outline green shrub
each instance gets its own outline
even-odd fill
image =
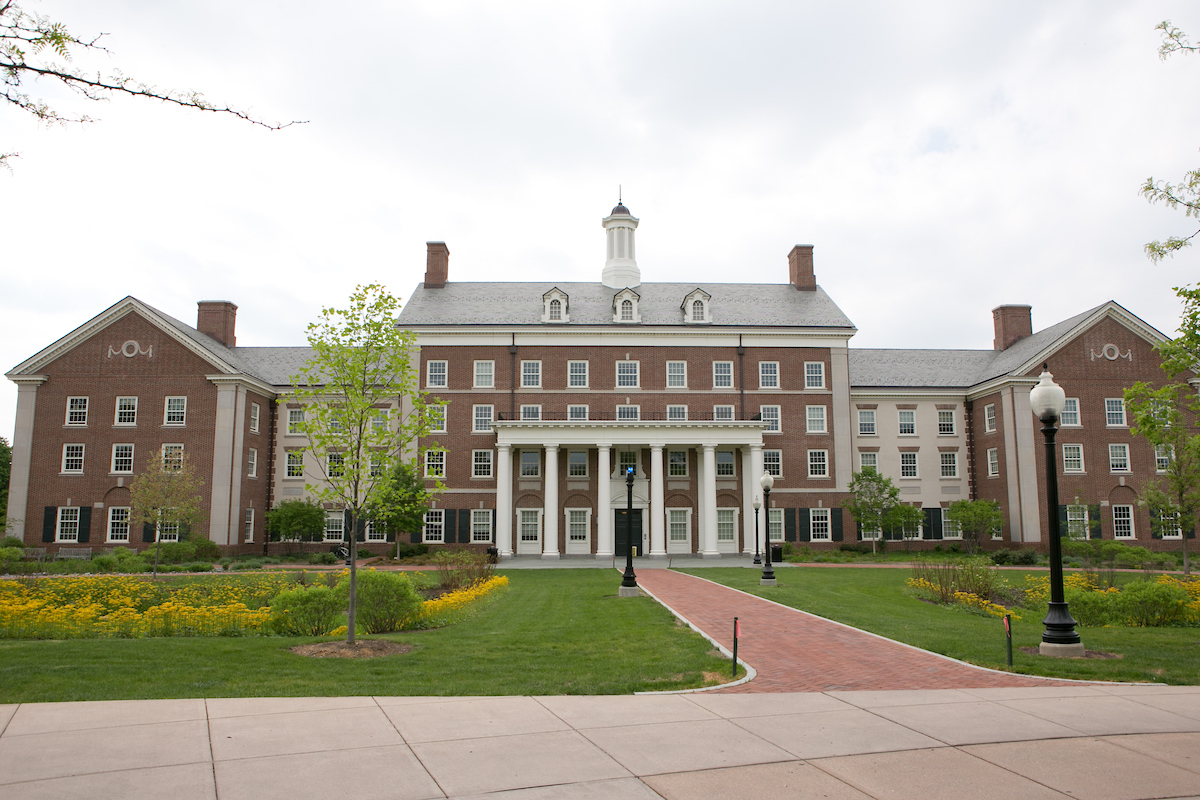
[[[402,559],[427,555],[429,546],[423,543],[419,544],[414,544],[401,542],[397,544],[395,556],[398,559]]]
[[[1039,560],[1039,555],[1037,551],[1031,548],[1026,547],[1019,550],[1014,553],[1012,563],[1018,565],[1036,565]]]
[[[91,561],[95,572],[101,572],[110,573],[116,571],[119,564],[118,558],[114,555],[107,554],[94,557]]]
[[[440,584],[446,591],[453,591],[489,579],[494,571],[494,566],[486,554],[462,549],[442,550],[434,555],[432,559],[438,570]]]
[[[22,560],[24,556],[24,547],[11,547],[5,546],[0,548],[0,572],[10,572],[13,568],[13,566]]]
[[[1064,592],[1070,614],[1083,627],[1101,627],[1117,623],[1116,616],[1117,595],[1104,592],[1092,591],[1083,591],[1067,587]]]
[[[15,536],[8,535],[0,539],[0,549],[15,548],[24,549],[25,545],[23,541]]]
[[[1006,548],[1000,548],[990,553],[990,558],[995,565],[1004,565],[1013,563],[1014,552]]]
[[[208,560],[215,561],[220,558],[221,554],[219,546],[209,538],[197,535],[187,540],[194,545],[193,558],[201,560]]]
[[[1184,619],[1189,598],[1186,590],[1177,585],[1153,583],[1148,581],[1136,581],[1126,585],[1116,597],[1116,615],[1124,624],[1134,627],[1156,627],[1176,624]]]
[[[317,585],[306,588],[300,588],[284,591],[274,597],[270,602],[271,613],[270,622],[273,630],[282,635],[313,636],[325,635],[338,626],[345,611],[345,595],[324,586]]]
[[[308,559],[308,563],[314,565],[332,565],[338,563],[338,558],[334,553],[328,552],[321,552],[309,554]]]
[[[153,561],[156,547],[158,551],[158,559],[160,564],[173,564],[193,560],[196,553],[196,547],[193,541],[185,540],[183,541],[168,541],[152,544],[145,552],[145,557]]]
[[[872,548],[870,544],[862,543],[857,543],[845,542],[839,545],[838,550],[843,552],[860,554],[864,555],[872,553]],[[883,540],[879,540],[881,545]]]
[[[400,630],[419,611],[422,600],[407,577],[401,573],[370,570],[357,571],[356,584],[356,622],[367,634],[384,633]],[[349,594],[349,575],[338,581],[337,591],[344,596]]]
[[[191,572],[211,572],[213,569],[213,563],[206,561],[199,561],[197,562],[193,562],[185,566],[186,571]]]

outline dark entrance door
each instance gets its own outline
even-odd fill
[[[620,510],[614,510],[615,554],[617,559],[626,558],[626,550],[629,534],[632,529],[633,544],[637,549],[636,556],[643,555],[641,543],[642,535],[642,509],[633,509],[631,513],[621,508]]]

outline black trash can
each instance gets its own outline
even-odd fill
[[[498,564],[498,548],[493,546],[487,548],[487,554],[489,559],[489,563],[494,564]]]
[[[782,545],[774,544],[771,547],[771,559],[773,563],[782,563],[783,559],[783,550]]]

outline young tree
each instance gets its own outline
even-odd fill
[[[416,440],[430,431],[429,408],[444,405],[437,401],[429,401],[418,391],[419,364],[413,334],[395,327],[400,302],[378,284],[357,287],[346,308],[323,308],[320,320],[308,326],[307,338],[314,352],[299,374],[290,378],[294,389],[279,402],[301,402],[304,414],[299,426],[307,438],[308,464],[316,464],[316,481],[307,485],[308,492],[324,504],[347,512],[346,545],[351,554],[356,550],[355,535],[400,460],[411,459]],[[347,645],[355,642],[357,576],[355,559],[351,558]]]
[[[156,578],[159,558],[158,542],[165,528],[174,528],[182,541],[187,531],[195,529],[204,518],[201,502],[200,489],[203,485],[184,452],[166,454],[154,454],[147,460],[144,470],[134,478],[129,487],[131,499],[130,520],[131,531],[139,525],[155,525],[155,553],[153,573]]]
[[[946,513],[946,518],[960,529],[963,539],[967,546],[968,553],[974,554],[982,541],[1000,533],[1003,528],[1004,518],[1000,506],[995,500],[960,500],[951,503]]]
[[[5,437],[0,436],[0,519],[5,519],[7,528],[7,503],[12,457],[11,445]]]
[[[890,479],[880,474],[871,466],[853,475],[849,488],[853,496],[843,505],[855,519],[862,539],[871,534],[872,551],[877,553],[877,541],[879,549],[885,548],[887,543],[882,540],[883,531],[908,530],[917,529],[923,519],[922,509],[901,502],[899,490]]]
[[[267,513],[267,527],[272,540],[285,542],[298,541],[304,542],[313,541],[323,535],[326,514],[321,504],[310,498],[297,498],[283,501]]]
[[[424,524],[424,517],[436,492],[443,487],[439,478],[436,482],[435,488],[431,490],[426,487],[426,481],[415,463],[398,459],[388,477],[380,486],[368,509],[369,518],[396,533],[420,530]],[[400,538],[397,534],[397,554],[399,551]]]

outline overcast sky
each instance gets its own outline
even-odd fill
[[[239,345],[303,345],[305,324],[360,283],[379,281],[404,299],[424,277],[426,240],[447,241],[451,280],[599,281],[604,258],[603,219],[623,189],[625,204],[640,219],[637,257],[644,281],[784,283],[791,246],[813,243],[817,281],[859,327],[852,347],[991,348],[991,308],[1008,302],[1032,304],[1035,331],[1112,298],[1166,334],[1175,332],[1180,308],[1171,288],[1200,279],[1200,247],[1154,266],[1142,254],[1146,241],[1194,231],[1178,212],[1148,205],[1137,192],[1148,175],[1175,180],[1200,164],[1200,56],[1158,59],[1156,24],[1166,18],[1200,38],[1200,6],[1193,2],[646,2],[359,2],[350,6],[298,1],[22,0],[25,8],[62,22],[78,37],[102,32],[113,55],[76,64],[113,69],[163,88],[192,89],[271,121],[309,121],[274,133],[236,120],[133,99],[91,104],[42,80],[24,87],[60,109],[98,118],[91,125],[49,129],[0,106],[0,151],[20,151],[9,175],[0,170],[0,367],[10,369],[128,294],[194,325],[197,299],[226,299],[237,303]],[[17,389],[7,380],[0,389],[0,434],[11,438]]]

